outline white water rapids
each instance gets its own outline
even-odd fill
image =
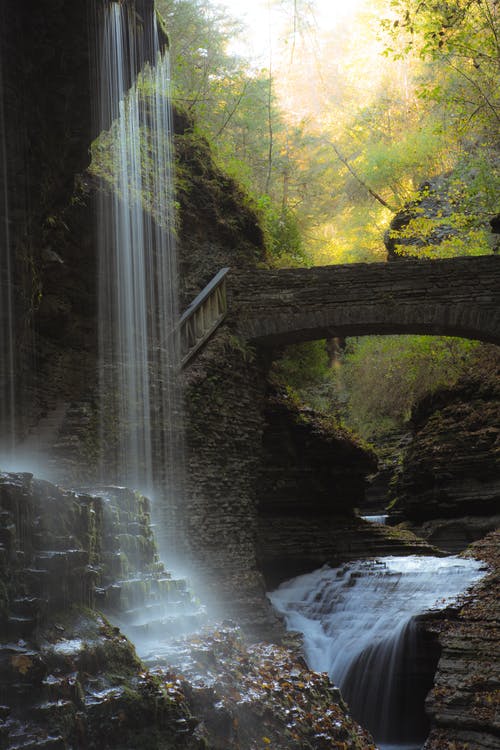
[[[284,583],[268,596],[276,610],[283,615],[288,629],[303,632],[306,660],[313,671],[328,672],[332,681],[339,686],[356,719],[370,730],[379,743],[401,745],[423,741],[426,730],[423,705],[414,707],[415,700],[422,704],[430,685],[422,683],[421,666],[417,662],[423,658],[415,617],[431,609],[442,609],[482,577],[480,562],[454,557],[446,558],[410,556],[358,561],[333,569],[326,567]]]

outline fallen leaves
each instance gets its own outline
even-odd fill
[[[171,670],[163,672],[163,686],[170,698],[188,694],[190,704],[203,722],[203,730],[207,739],[214,740],[214,734],[227,750],[256,750],[264,748],[299,750],[310,748],[317,750],[371,750],[374,746],[372,738],[346,714],[346,708],[338,699],[338,691],[332,687],[327,675],[310,671],[301,657],[295,651],[273,644],[246,644],[237,628],[227,627],[207,632],[184,643],[177,674]]]
[[[26,655],[22,654],[16,654],[11,657],[11,663],[12,667],[22,675],[26,675],[33,666],[33,660]]]

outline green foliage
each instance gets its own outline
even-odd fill
[[[314,341],[288,346],[284,354],[274,363],[273,373],[278,381],[285,382],[295,391],[300,391],[318,383],[329,375],[328,359],[324,341]]]
[[[457,0],[453,3],[440,0],[393,0],[390,5],[397,15],[396,20],[385,19],[382,23],[392,39],[404,37],[406,41],[405,51],[415,50],[423,60],[431,62],[435,85],[427,92],[422,91],[423,97],[434,99],[455,114],[454,128],[470,130],[471,120],[475,120],[475,128],[491,131],[491,120],[495,120],[497,129],[500,121],[500,94],[498,90],[498,68],[500,57],[500,13],[497,0]],[[441,81],[436,75],[437,70],[441,72]]]
[[[401,427],[410,416],[412,407],[425,394],[445,385],[451,385],[471,366],[478,343],[465,340],[445,337],[419,336],[379,336],[350,340],[338,377],[337,387],[347,400],[346,416],[348,423],[366,439]]]
[[[497,210],[497,200],[500,193],[500,161],[493,159],[487,148],[477,148],[474,153],[464,154],[451,173],[440,178],[434,190],[434,196],[428,189],[420,190],[418,200],[423,199],[424,203],[411,208],[412,218],[407,225],[396,231],[391,231],[391,237],[398,243],[396,248],[400,253],[432,258],[490,254],[492,249],[492,237],[488,220]]]
[[[305,403],[314,409],[325,414],[330,413],[336,425],[340,426],[340,412],[338,402],[338,391],[336,385],[336,372],[330,366],[329,358],[325,340],[302,343],[288,346],[283,354],[273,364],[271,378],[274,383],[287,392],[289,397],[302,407]]]
[[[223,7],[196,0],[158,0],[158,7],[165,17],[169,29],[174,88],[173,93],[174,105],[183,107],[193,114],[197,128],[208,141],[214,158],[218,165],[244,188],[256,205],[261,215],[271,260],[279,265],[295,265],[306,262],[294,208],[287,195],[291,162],[285,143],[287,128],[276,98],[271,74],[266,70],[254,70],[245,59],[228,51],[229,44],[241,30],[240,24],[230,17]]]
[[[308,258],[303,246],[301,234],[295,214],[289,207],[285,206],[278,208],[267,195],[262,195],[257,202],[257,209],[264,230],[267,248],[274,267],[285,267],[301,265],[307,265]]]

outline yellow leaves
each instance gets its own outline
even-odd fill
[[[269,745],[271,744],[271,740],[268,737],[264,736],[262,738],[263,742],[267,745]]]
[[[23,675],[26,675],[28,671],[32,668],[33,664],[32,659],[27,656],[23,654],[17,654],[11,657],[11,664],[13,668]]]

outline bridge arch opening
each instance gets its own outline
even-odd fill
[[[322,411],[330,411],[335,417],[364,438],[370,440],[387,432],[403,431],[415,404],[428,393],[452,385],[476,367],[486,370],[496,347],[466,338],[425,335],[379,335],[374,336],[352,337],[333,335],[274,349],[272,371],[274,380],[289,388],[305,406]]]

